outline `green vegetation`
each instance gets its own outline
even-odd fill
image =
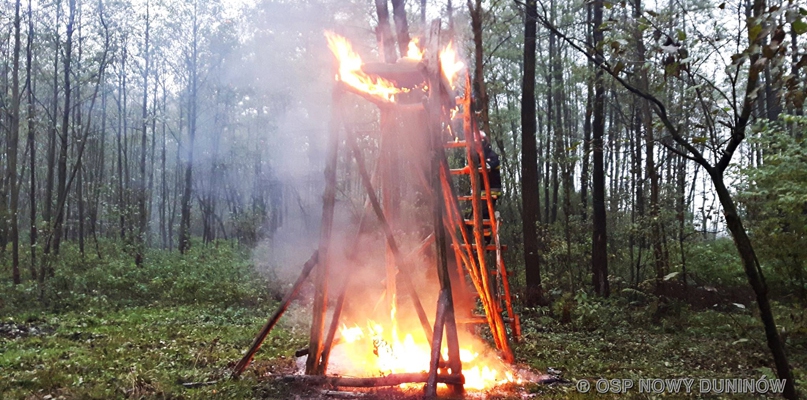
[[[290,368],[288,356],[304,344],[303,327],[287,323],[274,330],[262,347],[259,359],[244,380],[186,390],[181,383],[224,379],[229,364],[238,360],[275,305],[274,293],[253,270],[245,254],[223,244],[216,247],[195,247],[186,257],[153,250],[143,268],[137,268],[123,252],[105,251],[105,254],[122,254],[120,258],[99,259],[89,255],[83,260],[68,249],[44,291],[44,303],[38,300],[39,289],[35,283],[2,286],[3,307],[0,311],[0,397],[7,399],[51,396],[67,398],[249,398],[255,389],[255,375]]]
[[[44,398],[134,399],[169,398],[196,399],[221,398],[286,398],[302,391],[316,396],[312,388],[295,387],[273,381],[268,374],[289,373],[293,367],[293,351],[305,345],[307,335],[306,318],[294,318],[294,311],[273,331],[242,380],[227,381],[228,368],[239,358],[276,304],[275,297],[285,289],[257,275],[244,252],[222,243],[209,247],[195,246],[186,257],[153,250],[142,268],[135,267],[129,256],[99,258],[89,255],[83,260],[69,247],[44,291],[44,304],[39,298],[38,284],[3,285],[0,330],[0,388],[3,399]],[[567,379],[708,377],[757,378],[764,374],[772,378],[771,361],[753,304],[738,308],[722,289],[707,304],[691,304],[626,288],[608,299],[592,298],[582,291],[557,297],[551,307],[522,310],[524,340],[516,346],[517,361],[543,372],[548,366],[562,371]],[[779,304],[775,308],[799,384],[807,384],[807,314]],[[717,240],[692,255],[693,274],[711,282],[733,278],[738,268],[711,269],[712,277],[705,268],[721,262],[727,244]],[[528,385],[499,393],[506,397],[518,397],[524,391],[538,392],[544,398],[563,398],[579,396],[572,385],[546,386]],[[181,383],[221,381],[212,385],[189,389]],[[106,248],[104,254],[125,254]]]
[[[775,121],[765,120],[758,124],[751,142],[766,149],[764,157],[765,163],[755,168],[742,169],[745,185],[740,199],[747,208],[749,228],[754,236],[761,260],[773,273],[777,285],[783,287],[803,304],[807,304],[807,275],[803,261],[807,258],[807,144],[803,137],[807,124],[807,117],[802,116],[782,115]]]
[[[685,303],[660,304],[654,301],[644,305],[630,305],[627,296],[614,296],[608,300],[594,299],[580,293],[573,299],[564,299],[570,317],[566,323],[559,322],[561,316],[536,310],[529,318],[524,318],[524,342],[515,349],[519,358],[534,367],[541,369],[551,367],[563,371],[565,376],[572,380],[587,379],[592,382],[601,378],[611,379],[686,378],[698,379],[775,377],[769,353],[756,311],[752,306],[741,308],[731,304],[721,305],[711,310],[693,311]],[[775,309],[781,329],[785,334],[797,385],[801,387],[807,383],[807,313],[796,314],[790,308],[779,305]],[[565,398],[577,394],[574,386],[537,386],[531,389],[541,393],[543,398]],[[635,389],[628,393],[639,396]]]

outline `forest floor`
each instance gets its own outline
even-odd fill
[[[175,297],[129,302],[103,295],[104,288],[70,287],[72,297],[84,290],[107,299],[101,302],[82,297],[73,303],[66,296],[62,301],[73,305],[61,308],[19,304],[37,287],[31,283],[18,288],[0,285],[0,325],[0,399],[172,399],[251,398],[280,399],[324,397],[318,388],[280,382],[273,377],[290,373],[295,368],[294,351],[307,344],[306,306],[296,306],[267,339],[242,380],[227,380],[228,371],[241,356],[276,305],[276,298],[252,290],[234,291],[229,300],[210,301],[216,297],[187,299],[173,286]],[[595,392],[580,394],[575,383],[583,379],[593,384],[599,379],[661,379],[690,378],[696,381],[690,396],[698,396],[698,379],[775,377],[771,359],[753,303],[744,308],[731,304],[693,312],[685,303],[664,304],[617,297],[604,301],[581,295],[561,299],[552,307],[522,311],[524,338],[514,347],[519,364],[536,371],[559,370],[569,383],[548,385],[526,384],[509,386],[485,393],[467,393],[470,398],[573,398],[606,397]],[[776,304],[777,321],[785,332],[791,364],[800,387],[807,385],[807,334],[803,311]],[[165,283],[155,283],[154,269],[126,279],[143,282],[140,292],[144,300],[152,290],[166,291]],[[364,392],[366,398],[416,398],[419,392],[384,391]],[[197,256],[213,269],[234,255],[224,252]],[[202,267],[198,283],[245,282],[206,273]],[[633,387],[624,393],[630,397],[653,398]],[[217,381],[215,384],[187,389],[182,383]],[[203,289],[186,282],[194,293],[204,293]],[[105,263],[90,268],[111,268]]]

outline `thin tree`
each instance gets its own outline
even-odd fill
[[[397,55],[395,45],[395,41],[390,22],[388,3],[388,0],[375,0],[376,10],[378,21],[378,25],[376,31],[377,40],[382,53],[384,57],[385,62],[390,63],[394,63],[397,59]]]
[[[62,113],[62,129],[59,136],[60,148],[57,170],[58,177],[57,180],[57,204],[62,204],[66,201],[67,195],[67,161],[68,141],[72,91],[71,83],[71,77],[72,73],[71,69],[74,27],[76,11],[76,0],[69,0],[68,22],[66,28],[66,38],[64,48],[64,59],[63,63],[64,79],[64,103]],[[62,236],[62,221],[57,217],[53,227],[53,239],[52,246],[54,254],[58,255],[59,253]],[[61,212],[57,207],[57,214]]]
[[[21,280],[19,268],[19,235],[18,212],[18,202],[17,159],[20,123],[19,64],[21,45],[21,23],[20,6],[21,0],[16,0],[15,5],[14,30],[14,43],[12,67],[12,88],[9,137],[6,143],[7,147],[7,169],[10,199],[10,221],[12,248],[12,271],[14,284],[20,284]]]
[[[193,7],[192,34],[191,52],[189,62],[190,69],[189,86],[188,113],[189,141],[187,148],[187,160],[185,164],[184,179],[184,186],[181,204],[181,212],[179,246],[179,250],[183,255],[190,249],[190,231],[192,183],[194,145],[196,133],[198,90],[198,31],[199,27],[198,20],[198,2],[194,1]]]
[[[26,76],[27,98],[27,122],[28,128],[27,141],[29,153],[29,163],[30,181],[29,185],[30,227],[30,262],[29,267],[32,279],[37,281],[37,275],[35,266],[36,260],[37,229],[36,222],[37,215],[36,208],[36,152],[34,115],[35,111],[34,100],[34,90],[32,77],[33,65],[33,50],[34,26],[32,12],[32,0],[28,1],[28,35],[26,47]]]
[[[479,114],[479,123],[480,129],[486,132],[490,132],[489,103],[489,99],[486,86],[484,79],[484,55],[482,33],[482,22],[483,17],[482,0],[467,0],[467,6],[469,10],[471,18],[471,24],[474,46],[474,79],[473,77],[474,92],[476,96],[476,110]]]
[[[603,55],[598,52],[593,59],[596,67],[594,79],[593,122],[592,126],[593,142],[592,140],[593,160],[592,182],[593,226],[592,249],[592,274],[593,286],[596,293],[606,298],[610,293],[608,278],[607,238],[605,199],[605,180],[604,171],[603,140],[605,123],[604,115],[605,92],[603,72],[600,66],[603,62]],[[593,4],[593,42],[594,48],[600,48],[603,38],[602,24],[603,14],[603,0],[595,0]]]
[[[591,76],[586,77],[586,86],[587,90],[585,107],[583,149],[583,153],[581,159],[581,175],[580,179],[581,183],[580,195],[581,207],[581,219],[584,224],[588,219],[588,197],[589,175],[589,156],[591,139],[592,121],[593,80]],[[585,7],[586,11],[586,33],[585,40],[586,44],[590,49],[593,45],[593,32],[591,28],[592,18],[592,6],[590,2],[587,2]],[[588,65],[593,72],[593,65],[589,60]]]
[[[407,55],[408,46],[410,39],[405,4],[405,0],[391,0],[393,8],[393,18],[395,23],[396,33],[399,51],[401,56]]]
[[[148,78],[150,71],[150,51],[149,47],[150,31],[150,14],[149,3],[147,0],[145,11],[144,56],[142,109],[141,117],[142,121],[141,130],[140,163],[138,183],[137,191],[138,195],[138,212],[139,216],[138,233],[136,239],[135,262],[137,266],[142,266],[144,256],[147,231],[147,223],[148,219],[146,205],[147,200],[146,175],[147,138],[148,120]]]
[[[521,167],[522,185],[521,196],[523,211],[522,223],[524,239],[524,258],[527,290],[526,303],[532,305],[538,304],[542,300],[541,265],[540,243],[538,233],[538,225],[540,221],[540,204],[536,132],[537,128],[536,123],[535,77],[536,63],[536,25],[537,5],[536,0],[528,0],[525,7],[525,17],[524,52],[523,56],[524,68],[522,83],[521,115],[522,135],[521,140],[522,154]]]

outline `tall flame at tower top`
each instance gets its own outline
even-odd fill
[[[361,68],[363,64],[361,57],[354,51],[350,43],[343,37],[332,32],[325,31],[325,35],[330,49],[336,57],[339,64],[339,68],[337,76],[338,80],[357,90],[380,98],[389,101],[394,101],[394,96],[405,91],[404,89],[396,87],[394,83],[381,77],[368,75]]]
[[[373,96],[388,102],[394,102],[397,94],[409,92],[408,88],[396,86],[394,82],[379,76],[366,73],[362,68],[364,63],[361,57],[354,50],[347,38],[326,30],[325,35],[330,49],[337,59],[338,63],[338,72],[336,78],[356,91]],[[439,59],[441,70],[451,86],[455,86],[456,78],[465,65],[459,58],[452,41],[446,46],[439,54]],[[417,62],[423,59],[424,52],[417,40],[413,39],[408,45],[408,50],[404,59]]]
[[[445,49],[441,51],[439,57],[442,71],[445,76],[451,85],[455,87],[455,79],[459,73],[465,66],[463,62],[459,60],[458,55],[453,45],[453,42],[449,42]]]

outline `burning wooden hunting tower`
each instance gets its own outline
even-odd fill
[[[499,224],[494,207],[488,169],[485,164],[480,132],[473,113],[471,86],[466,74],[463,96],[458,96],[455,84],[463,67],[450,44],[440,45],[440,20],[431,24],[423,49],[411,43],[409,56],[394,64],[364,64],[345,39],[335,34],[326,34],[331,49],[337,57],[339,65],[333,99],[325,172],[325,185],[319,248],[306,264],[300,277],[277,311],[266,324],[247,353],[233,370],[234,377],[242,373],[309,273],[313,270],[316,290],[305,372],[313,381],[342,386],[378,386],[422,382],[428,397],[435,396],[438,381],[447,384],[452,391],[461,391],[472,375],[476,378],[497,373],[493,368],[474,364],[475,353],[461,347],[459,338],[466,333],[458,325],[483,323],[488,325],[500,357],[509,363],[514,360],[508,337],[520,335],[518,316],[513,313],[507,276],[498,235]],[[342,321],[344,309],[354,291],[348,282],[337,287],[333,266],[335,255],[344,249],[334,239],[334,220],[340,143],[345,143],[355,161],[354,166],[368,200],[367,212],[374,214],[386,245],[384,290],[382,299],[389,307],[392,337],[385,337],[381,326],[371,322],[366,329],[358,325],[351,329]],[[368,169],[359,133],[345,125],[344,98],[348,93],[356,94],[378,106],[380,131],[377,167],[372,174]],[[361,335],[371,338],[375,357],[388,359],[383,367],[374,365],[368,376],[354,378],[326,376],[336,343],[350,343]],[[406,248],[399,233],[403,225],[412,226],[400,199],[413,190],[428,200],[419,203],[422,217],[417,245]],[[438,293],[424,296],[424,286],[413,279],[415,258],[424,252],[430,253],[428,270],[435,272],[439,286]],[[425,340],[419,346],[409,333],[401,342],[396,322],[401,314],[398,302],[412,305],[406,309],[416,315],[417,335]],[[402,134],[422,149],[423,158],[404,160],[398,155]],[[464,304],[467,314],[456,312],[455,296],[466,294],[472,301]],[[449,151],[463,152],[452,157],[455,163],[461,159],[465,165],[451,169],[447,155]],[[459,195],[454,179],[468,177],[461,185],[468,195]],[[329,307],[329,289],[335,289],[335,304]],[[480,304],[485,315],[474,316],[471,311]],[[436,308],[424,307],[423,298],[434,300]],[[364,217],[358,232],[366,228]],[[349,253],[359,248],[350,243]],[[430,322],[427,308],[435,314]]]

